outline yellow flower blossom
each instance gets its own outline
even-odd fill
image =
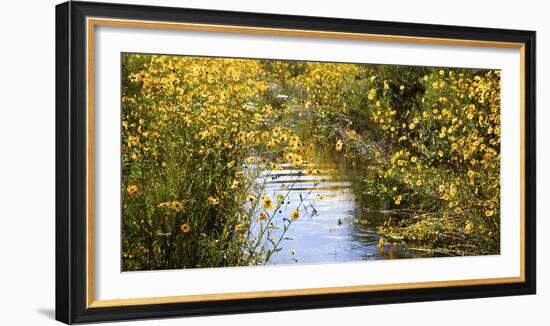
[[[467,220],[464,230],[465,233],[469,234],[474,230],[474,226],[472,222],[468,221]]]
[[[191,228],[188,224],[182,224],[180,228],[183,233],[187,233],[190,232]]]
[[[235,189],[239,186],[240,182],[239,181],[235,179],[236,180],[233,180],[231,187],[231,189]]]
[[[162,203],[158,204],[158,207],[161,208],[166,208],[171,207],[172,202],[160,202]]]
[[[266,195],[262,197],[262,207],[263,205],[264,209],[269,210],[273,209],[274,207],[273,201],[271,200],[270,196]]]
[[[172,209],[173,209],[177,212],[182,212],[184,208],[182,202],[175,200],[170,203]]]
[[[136,185],[129,185],[126,190],[127,190],[128,195],[134,197],[138,195],[139,187]]]
[[[368,92],[367,97],[369,100],[373,100],[376,95],[376,89],[372,88],[374,89],[372,89]]]
[[[336,144],[335,148],[336,146],[336,151],[341,151],[343,146],[343,141],[339,139],[340,140],[337,140]]]
[[[402,200],[402,196],[400,195],[398,195],[395,199],[395,203],[396,205],[400,205],[400,204]]]
[[[261,212],[258,216],[259,221],[262,222],[266,219],[266,214],[263,212]]]
[[[213,196],[209,196],[207,200],[207,203],[212,206],[215,206],[219,204],[219,199],[217,197]]]

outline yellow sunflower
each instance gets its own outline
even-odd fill
[[[270,197],[270,196],[265,195],[267,196],[262,197],[262,203],[263,207],[267,210],[273,209],[274,205],[273,202]]]
[[[180,201],[176,201],[176,200],[171,202],[171,208],[175,210],[176,212],[180,212],[183,211],[183,205]]]
[[[265,220],[266,216],[267,215],[263,212],[261,212],[258,217],[260,222],[263,222]]]
[[[127,190],[128,195],[132,196],[133,197],[137,196],[138,194],[139,189],[137,185],[129,185],[126,190]]]
[[[191,228],[188,224],[184,223],[186,224],[181,225],[181,227],[180,228],[183,233],[187,233],[190,232]]]

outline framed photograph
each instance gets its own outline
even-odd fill
[[[535,294],[535,32],[512,30],[279,15],[70,1],[56,6],[56,319],[68,323],[266,311],[529,294]]]

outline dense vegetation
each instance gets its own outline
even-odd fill
[[[256,181],[258,175],[285,165],[302,170],[304,175],[316,173],[307,169],[308,158],[322,147],[345,159],[347,168],[365,172],[365,177],[354,180],[354,190],[365,213],[378,212],[388,217],[376,228],[382,236],[379,247],[403,242],[409,247],[445,255],[495,254],[499,252],[500,80],[498,71],[235,59],[123,54],[122,69],[123,270],[136,270],[251,265],[266,264],[286,240],[285,233],[300,216],[302,201],[289,202],[287,196],[270,197]],[[290,113],[299,110],[310,117],[315,131],[308,139],[300,138]],[[286,217],[280,225],[274,222],[276,214]]]

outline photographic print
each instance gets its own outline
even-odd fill
[[[56,319],[68,324],[119,320],[257,312],[532,294],[536,293],[536,31],[516,30],[227,11],[80,2],[66,2],[56,6]]]
[[[361,261],[366,260],[491,255],[500,253],[500,70],[347,63],[121,53],[122,115],[121,119],[122,271],[131,271]]]

